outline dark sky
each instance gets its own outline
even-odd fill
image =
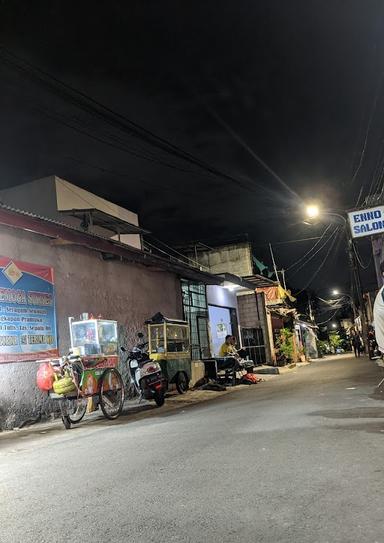
[[[278,265],[287,268],[315,242],[283,245],[281,241],[320,235],[326,224],[309,227],[300,223],[300,209],[306,199],[320,199],[325,207],[343,210],[354,207],[362,185],[364,195],[381,189],[384,159],[383,134],[384,3],[380,1],[301,0],[173,1],[135,1],[93,2],[2,0],[0,4],[1,43],[5,48],[0,57],[0,184],[7,187],[53,173],[140,213],[141,224],[171,244],[200,239],[209,242],[248,233],[261,257],[268,260],[266,242],[274,241]],[[14,54],[193,155],[228,176],[215,175],[144,141],[69,101],[56,85],[52,88],[31,78],[31,69],[17,70]],[[311,286],[324,288],[329,284],[343,284],[348,276],[343,239],[331,248],[328,261]],[[305,268],[287,274],[295,287],[304,287],[325,257],[332,240]],[[261,157],[281,179],[277,181],[251,154]],[[361,244],[362,258],[369,258],[368,242]]]

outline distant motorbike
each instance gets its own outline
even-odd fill
[[[149,342],[143,342],[143,333],[138,334],[140,342],[129,352],[126,360],[129,368],[129,387],[127,395],[129,397],[139,396],[140,400],[144,398],[148,400],[154,400],[159,408],[165,401],[166,383],[162,373],[160,365],[156,362],[150,359],[146,347]],[[121,350],[126,353],[126,349],[121,346]]]

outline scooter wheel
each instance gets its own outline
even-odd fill
[[[157,392],[154,397],[155,402],[158,407],[160,407],[164,405],[165,401],[165,396],[164,392]]]

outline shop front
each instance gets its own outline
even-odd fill
[[[207,288],[207,297],[211,342],[212,356],[219,356],[220,347],[225,342],[225,338],[228,334],[234,336],[238,347],[242,346],[241,338],[239,332],[239,325],[237,299],[235,292],[223,286],[209,285]]]

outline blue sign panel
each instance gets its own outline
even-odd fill
[[[23,262],[0,256],[0,363],[27,361],[58,356],[53,269],[49,267]]]

